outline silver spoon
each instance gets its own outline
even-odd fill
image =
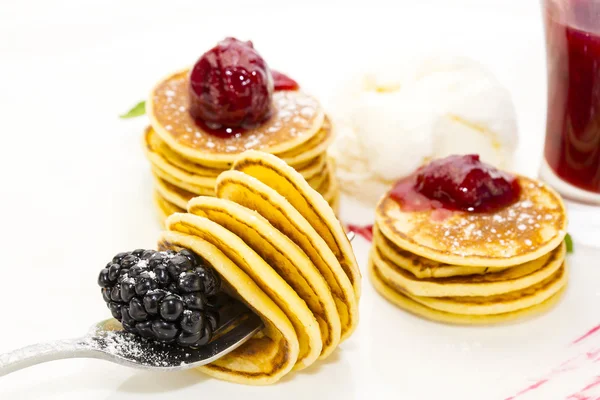
[[[206,345],[198,348],[189,348],[155,342],[124,331],[120,323],[114,319],[109,319],[94,325],[86,335],[80,338],[41,343],[29,346],[0,355],[0,377],[24,368],[49,361],[71,358],[96,358],[135,368],[165,371],[175,371],[188,369],[208,364],[236,349],[264,327],[260,318],[239,301],[231,300],[219,309],[219,318],[220,324],[214,334],[214,339]],[[347,235],[351,242],[354,238],[354,233],[350,231]]]
[[[50,361],[69,358],[96,358],[140,369],[150,369],[164,371],[174,371],[187,369],[207,364],[232,351],[247,341],[263,327],[261,319],[240,302],[233,301],[219,309],[219,318],[221,322],[215,333],[215,338],[206,345],[195,349],[159,343],[124,331],[120,323],[114,319],[105,320],[93,326],[87,335],[77,339],[61,340],[33,345],[0,355],[0,376],[34,365]]]

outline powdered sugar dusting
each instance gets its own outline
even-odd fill
[[[526,252],[531,252],[558,236],[564,236],[565,216],[559,199],[528,178],[520,178],[523,192],[519,201],[501,210],[491,213],[454,212],[448,217],[442,220],[435,220],[430,212],[403,212],[394,206],[388,207],[384,205],[383,209],[389,208],[388,220],[386,224],[400,227],[398,231],[411,240],[431,248],[449,252],[458,256],[480,255],[500,257],[509,257]],[[389,202],[396,202],[390,198]]]
[[[122,331],[99,331],[94,335],[89,336],[81,344],[92,349],[96,349],[102,351],[118,358],[124,359],[147,366],[156,367],[171,367],[184,365],[188,362],[192,362],[190,350],[179,347],[152,341],[130,333]]]
[[[249,149],[263,150],[296,138],[305,136],[308,140],[321,126],[324,115],[317,100],[310,96],[298,91],[278,91],[273,94],[273,100],[274,108],[273,117],[258,127],[241,134],[226,138],[221,138],[204,132],[194,121],[188,111],[188,95],[189,85],[187,71],[175,75],[158,85],[153,95],[153,111],[158,122],[168,130],[169,134],[180,143],[189,147],[208,152],[237,154]]]
[[[543,219],[551,224],[563,216],[549,213],[545,209],[536,207],[529,199],[517,203],[506,209],[494,214],[461,213],[461,219],[459,223],[455,220],[443,225],[443,230],[440,236],[440,240],[446,243],[451,248],[453,253],[460,255],[467,255],[472,247],[483,238],[492,239],[487,241],[505,249],[508,256],[514,246],[521,247],[531,247],[536,243],[545,242],[541,236],[539,220]]]
[[[154,271],[149,271],[149,265],[148,260],[143,259],[139,259],[133,267],[137,267],[139,268],[146,274],[151,278],[154,279],[156,278]],[[130,277],[128,273],[124,273],[126,274],[121,275],[119,279],[119,283],[135,284],[135,281],[133,277]]]
[[[120,279],[121,284],[122,283],[133,284],[135,284],[135,282],[134,278],[130,277],[126,274]]]

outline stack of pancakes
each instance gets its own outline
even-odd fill
[[[187,205],[187,213],[176,213],[166,219],[167,230],[159,243],[160,250],[188,248],[198,254],[221,275],[227,293],[242,300],[263,319],[266,328],[240,347],[216,361],[199,369],[217,378],[245,384],[266,384],[275,382],[293,369],[299,370],[329,356],[339,343],[351,335],[358,322],[358,302],[360,294],[360,274],[349,242],[341,225],[330,206],[306,181],[301,174],[273,155],[249,150],[234,162],[232,170],[221,173],[216,180],[215,197],[202,196],[193,198]]]
[[[565,261],[566,247],[564,243],[567,223],[564,204],[559,196],[544,184],[524,177],[518,177],[523,192],[517,202],[493,213],[454,212],[445,219],[431,211],[403,211],[401,206],[387,194],[378,204],[373,246],[369,263],[369,273],[376,290],[391,302],[408,311],[429,319],[456,324],[481,324],[507,321],[546,310],[557,301],[566,287],[568,271]]]
[[[144,135],[144,148],[151,165],[155,181],[155,200],[160,210],[168,215],[184,210],[188,201],[198,195],[214,196],[217,177],[221,172],[230,169],[237,155],[249,149],[259,150],[277,155],[300,173],[309,184],[323,196],[333,209],[337,210],[339,199],[339,191],[330,160],[326,157],[326,151],[333,138],[331,125],[318,101],[301,91],[276,91],[273,95],[273,116],[258,127],[231,135],[208,132],[195,123],[188,111],[188,94],[189,86],[188,71],[183,71],[167,77],[154,88],[147,103],[147,113],[151,122]]]

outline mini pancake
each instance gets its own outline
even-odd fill
[[[159,165],[155,164],[151,159],[151,168],[153,173],[162,179],[167,181],[174,185],[193,193],[204,192],[213,188],[217,178],[209,177],[204,177],[188,174],[169,164]],[[167,167],[164,169],[161,167]]]
[[[373,242],[382,256],[396,266],[409,272],[417,278],[440,278],[456,276],[474,275],[497,272],[504,269],[521,267],[531,270],[536,270],[542,267],[550,257],[550,253],[525,264],[533,264],[533,266],[525,267],[523,263],[519,266],[505,267],[500,268],[496,267],[472,267],[466,266],[445,264],[441,263],[421,257],[399,248],[381,234],[379,229],[376,224],[373,228]]]
[[[332,167],[332,163],[328,161],[327,165],[326,180],[317,188],[315,190],[320,193],[327,202],[331,204],[331,200],[339,193],[339,185],[334,171]]]
[[[186,206],[187,202],[192,198],[200,195],[211,196],[215,196],[214,187],[216,184],[216,179],[213,180],[213,185],[206,187],[193,185],[175,178],[152,164],[151,169],[154,176],[156,189],[167,200],[179,207]],[[335,193],[330,184],[332,176],[327,173],[326,174],[314,177],[309,183],[312,187],[318,185],[320,189],[325,191],[324,195],[328,201],[333,197]]]
[[[186,210],[176,206],[165,199],[155,190],[153,193],[153,197],[154,203],[156,207],[159,221],[161,228],[165,228],[164,223],[167,217],[174,213],[181,212],[186,212]]]
[[[323,239],[300,213],[282,196],[273,189],[254,178],[238,171],[226,171],[219,176],[216,188],[216,194],[218,198],[226,199],[259,213],[274,227],[293,241],[309,258],[324,278],[332,293],[341,322],[341,340],[349,337],[356,327],[358,322],[358,306],[352,285],[334,254]]]
[[[566,247],[563,243],[553,251],[541,268],[535,263],[527,263],[521,266],[480,275],[461,276],[442,278],[427,278],[419,279],[407,271],[395,265],[381,254],[375,246],[372,250],[370,257],[381,275],[387,282],[393,282],[397,287],[401,287],[404,291],[413,295],[429,297],[470,296],[488,296],[506,293],[523,289],[538,283],[550,277],[559,269],[563,262],[566,254]]]
[[[214,185],[210,186],[200,186],[188,183],[177,178],[173,176],[159,168],[154,165],[151,165],[151,168],[153,175],[170,184],[195,195],[212,195],[214,192]],[[212,180],[213,183],[217,181],[211,178],[205,178]]]
[[[297,166],[306,163],[311,159],[325,153],[333,141],[334,137],[331,125],[329,118],[325,117],[323,125],[319,133],[301,146],[282,153],[274,154],[279,158],[283,159],[288,164],[298,170]]]
[[[212,168],[195,163],[177,153],[172,149],[159,137],[151,126],[146,128],[143,140],[143,146],[146,156],[153,155],[158,165],[165,163],[170,164],[190,174],[206,177],[212,177],[216,178],[222,170],[218,168]]]
[[[334,212],[335,216],[339,215],[339,207],[340,197],[339,193],[335,193],[332,199],[326,199]]]
[[[199,215],[207,218],[222,226],[238,236],[259,255],[284,279],[306,303],[319,323],[323,345],[320,358],[326,358],[340,342],[341,330],[340,318],[330,289],[322,275],[305,253],[290,239],[271,225],[266,219],[259,214],[229,200],[207,197],[196,197],[188,202],[188,212],[195,215]]]
[[[150,161],[153,170],[157,170],[161,172],[160,176],[166,176],[170,177],[189,186],[214,187],[218,173],[215,175],[205,175],[189,172],[170,162],[163,156],[157,148],[163,147],[162,151],[172,151],[170,150],[164,150],[167,146],[163,143],[159,144],[156,143],[160,141],[155,134],[151,134],[152,130],[147,129],[144,142],[147,144],[144,147],[146,157]]]
[[[242,154],[235,162],[233,169],[240,171],[254,177],[272,188],[287,199],[290,204],[302,215],[325,241],[336,256],[353,286],[357,300],[360,296],[360,272],[350,243],[341,224],[337,219],[332,209],[320,194],[310,187],[300,174],[290,167],[282,160],[273,155],[255,151],[249,151]]]
[[[485,325],[503,323],[534,316],[545,312],[557,304],[565,290],[565,287],[543,302],[534,306],[516,311],[506,313],[486,315],[479,315],[457,314],[436,310],[425,306],[413,300],[397,291],[382,277],[377,268],[370,259],[368,268],[370,279],[377,292],[393,304],[411,313],[423,318],[440,322],[461,325]]]
[[[404,212],[399,204],[387,195],[382,198],[377,208],[376,222],[384,235],[397,246],[410,252],[435,261],[456,265],[494,267],[503,267],[521,264],[538,258],[555,248],[562,242],[566,233],[567,220],[564,203],[556,192],[543,183],[521,176],[519,180],[522,190],[519,201],[494,213],[478,213],[454,212],[448,217],[442,220],[433,219],[431,211]]]
[[[298,168],[294,166],[292,167],[295,169],[302,175],[304,179],[309,180],[317,176],[318,175],[322,175],[324,171],[327,167],[327,157],[324,153],[322,155],[310,161],[312,162],[301,167],[303,168]]]
[[[207,187],[195,186],[175,178],[154,166],[150,166],[154,176],[156,188],[164,198],[169,200],[170,202],[179,207],[185,206],[191,198],[201,195],[214,196],[214,185],[216,185],[216,180],[215,178],[213,186]],[[313,187],[318,184],[321,190],[325,190],[324,197],[328,202],[333,199],[335,193],[330,184],[332,176],[328,174],[315,177],[308,183]]]
[[[243,384],[264,385],[276,382],[293,368],[298,357],[299,349],[298,339],[290,321],[284,313],[258,285],[221,251],[213,245],[197,237],[174,232],[164,232],[159,242],[159,250],[188,248],[193,251],[204,259],[221,277],[232,295],[246,303],[263,320],[265,327],[260,334],[256,335],[238,348],[210,364],[197,368],[203,372],[217,378]]]
[[[184,70],[168,77],[159,83],[152,91],[146,104],[146,112],[155,131],[166,144],[178,153],[200,164],[223,169],[227,169],[233,162],[238,154],[250,149],[266,151],[273,153],[281,153],[300,146],[316,135],[324,124],[324,112],[316,99],[300,91],[276,91],[273,95],[273,114],[271,118],[254,129],[249,129],[241,134],[223,138],[203,131],[195,122],[188,111],[189,81],[189,70]]]
[[[154,164],[160,166],[166,163],[181,170],[186,173],[203,177],[211,177],[215,178],[224,170],[230,169],[229,167],[219,168],[214,168],[195,163],[174,151],[158,136],[151,126],[146,128],[143,140],[143,148],[148,158],[153,157]],[[310,158],[302,159],[301,163],[287,163],[302,174],[305,179],[309,179],[321,171],[316,171],[316,164],[323,166],[325,160],[322,158],[326,157],[326,149],[318,152],[313,152],[307,148],[305,154],[311,154]]]
[[[221,170],[211,169],[193,163],[178,155],[172,150],[155,134],[151,128],[148,128],[144,137],[144,148],[146,155],[152,166],[153,171],[163,179],[168,181],[173,184],[191,192],[199,194],[207,194],[206,190],[215,186],[217,177]],[[323,183],[326,178],[327,164],[327,158],[325,153],[313,159],[309,160],[310,162],[301,166],[295,167],[310,184],[313,188],[317,188]],[[201,189],[202,193],[198,192]]]
[[[328,190],[329,187],[327,182],[331,179],[326,166],[320,171],[319,174],[307,180],[307,181],[312,188],[320,192],[320,189]]]
[[[336,216],[338,215],[339,209],[339,194],[333,194],[331,198],[324,198],[327,202]]]
[[[319,324],[305,302],[283,278],[238,236],[216,223],[206,218],[187,213],[185,214],[174,214],[166,220],[165,225],[171,231],[185,233],[209,242],[220,250],[240,269],[249,276],[248,281],[254,283],[276,303],[289,319],[294,327],[299,344],[299,351],[296,369],[307,367],[317,360],[322,350],[322,340]]]
[[[154,174],[154,179],[155,189],[164,199],[178,207],[184,209],[187,207],[187,202],[192,198],[197,196],[197,194],[192,193],[177,187],[155,175]],[[212,195],[212,192],[207,194]]]
[[[501,314],[518,310],[532,307],[545,301],[549,298],[553,296],[566,286],[567,282],[567,268],[564,261],[559,270],[545,280],[521,290],[507,293],[489,296],[457,297],[428,297],[414,296],[405,292],[401,292],[406,296],[419,303],[433,309],[458,314],[481,315]],[[388,281],[392,286],[394,285]]]
[[[151,169],[155,175],[175,186],[197,195],[213,195],[215,184],[216,186],[216,177],[205,177],[193,175],[174,167],[170,164],[159,165],[155,164],[151,160]],[[329,175],[326,163],[321,167],[320,173],[316,174],[311,172],[312,178],[307,178],[307,182],[314,188],[318,190],[323,190],[326,195],[331,190],[328,181]],[[166,166],[166,170],[161,168]]]

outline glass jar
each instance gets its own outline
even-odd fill
[[[554,187],[568,200],[570,214],[591,230],[594,236],[600,232],[600,0],[542,0],[542,11],[544,20],[546,45],[548,89],[546,132],[543,164],[540,172],[541,178]],[[600,237],[595,237],[596,244],[600,245]]]

